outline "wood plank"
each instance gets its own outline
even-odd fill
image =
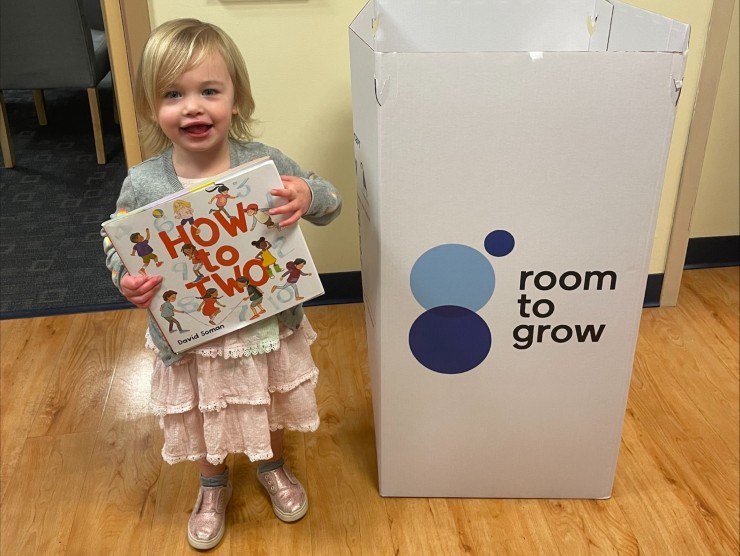
[[[697,495],[670,470],[650,450],[650,439],[643,434],[639,421],[628,417],[626,421],[619,467],[615,482],[614,499],[623,512],[626,524],[638,542],[639,551],[630,553],[665,555],[708,554],[732,554],[731,548],[733,543],[737,549],[737,534],[733,542],[732,536],[726,536],[711,523]]]
[[[633,395],[627,413],[634,418],[643,432],[643,436],[649,438],[648,449],[652,457],[659,461],[664,474],[673,480],[682,484],[693,494],[697,504],[705,508],[714,526],[719,527],[727,539],[737,535],[738,497],[737,479],[738,475],[738,462],[737,445],[733,448],[727,444],[697,410],[695,405],[683,390],[664,387],[672,378],[664,375],[659,382],[651,374],[638,372],[633,380],[633,391],[639,390],[639,395]],[[657,358],[653,365],[665,365],[665,359]],[[737,426],[733,437],[737,438]]]
[[[110,387],[113,373],[113,361],[115,346],[123,340],[118,335],[128,327],[130,311],[113,311],[66,316],[63,321],[68,328],[67,340],[53,355],[53,364],[49,366],[49,380],[43,404],[33,422],[29,436],[40,436],[95,431],[100,423]]]
[[[7,319],[3,320],[0,320],[0,353],[4,353],[6,349],[6,346],[10,346],[24,340],[26,336],[25,332],[23,329],[24,327],[19,326],[11,320]]]
[[[157,496],[158,479],[162,465],[161,453],[162,435],[149,411],[150,395],[150,381],[153,354],[142,347],[146,320],[145,311],[114,311],[103,317],[99,329],[104,333],[96,335],[98,352],[106,356],[91,359],[107,363],[98,367],[112,369],[114,374],[104,413],[98,424],[96,443],[89,462],[86,479],[81,489],[81,495],[86,504],[76,513],[67,550],[71,554],[80,554],[90,551],[96,554],[116,553],[123,546],[128,554],[147,554]],[[86,329],[80,332],[80,347],[89,350]]]
[[[0,435],[2,439],[0,445],[0,500],[4,499],[5,494],[10,478],[13,474],[25,442],[30,433],[35,418],[43,404],[46,391],[60,352],[69,335],[69,324],[74,317],[47,317],[32,319],[20,319],[2,322],[1,334],[3,339],[2,354],[0,361]]]
[[[307,487],[312,497],[311,521],[312,529],[312,553],[325,555],[342,554],[391,553],[392,547],[388,519],[385,514],[383,500],[377,495],[377,468],[366,362],[366,337],[364,331],[364,310],[361,304],[345,305],[340,312],[329,306],[308,308],[306,312],[319,337],[313,348],[314,359],[321,372],[317,390],[317,398],[322,423],[317,432],[305,435],[308,478]]]
[[[732,286],[739,281],[740,267],[731,267],[727,268],[695,270],[685,273],[679,308],[683,316],[677,321],[683,324],[692,326],[699,332],[699,341],[721,360],[731,377],[736,381],[738,377],[737,357],[740,340],[740,301],[737,287]],[[702,354],[707,352],[702,350]]]
[[[651,387],[641,381],[649,381],[654,389],[660,388],[667,394],[666,399],[677,405],[681,402],[683,406],[690,405],[702,418],[702,427],[708,427],[723,441],[735,442],[738,418],[738,379],[736,371],[734,378],[723,361],[715,352],[707,351],[697,355],[690,347],[705,340],[706,334],[692,325],[678,325],[658,311],[646,311],[641,325],[649,329],[643,337],[652,339],[641,339],[637,361],[642,371],[636,378],[638,387]],[[651,369],[666,362],[667,351],[671,352],[672,364],[668,375],[657,381]]]
[[[94,433],[83,433],[66,435],[29,438],[25,443],[14,477],[7,490],[0,519],[0,552],[4,555],[37,555],[65,554],[73,517],[80,504],[81,488],[85,478],[88,462],[94,443]],[[89,511],[82,503],[82,512]]]

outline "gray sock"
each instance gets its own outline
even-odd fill
[[[217,475],[209,477],[206,477],[200,474],[200,481],[202,486],[207,487],[218,487],[227,486],[228,482],[229,475],[229,471],[228,466],[222,474]]]
[[[283,457],[281,457],[274,461],[263,463],[258,465],[258,473],[262,473],[274,470],[279,468],[284,465],[284,461]]]

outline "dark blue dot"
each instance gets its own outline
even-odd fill
[[[421,314],[412,325],[409,334],[409,345],[414,356],[420,364],[433,371],[445,374],[457,374],[467,372],[478,366],[487,356],[491,347],[491,333],[485,321],[473,311],[462,307],[446,305],[433,308]]]
[[[515,243],[513,235],[505,230],[495,230],[487,235],[484,241],[485,250],[491,255],[497,257],[502,257],[508,255],[514,249]]]

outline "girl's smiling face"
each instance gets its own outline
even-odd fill
[[[226,148],[232,117],[237,111],[235,104],[234,87],[225,62],[219,54],[210,54],[203,59],[201,63],[181,74],[171,86],[167,88],[159,102],[157,112],[157,120],[163,132],[172,142],[175,155],[180,156],[192,153],[211,153],[218,156]]]

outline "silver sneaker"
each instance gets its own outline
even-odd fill
[[[274,470],[263,472],[257,472],[258,479],[269,494],[275,515],[284,522],[293,522],[302,518],[308,510],[308,502],[307,495],[303,487],[287,466],[284,465]]]
[[[232,486],[230,482],[226,486],[216,487],[205,487],[201,485],[196,502],[188,523],[188,542],[195,549],[204,550],[212,548],[220,542],[224,534],[225,528],[225,511],[232,493]]]

